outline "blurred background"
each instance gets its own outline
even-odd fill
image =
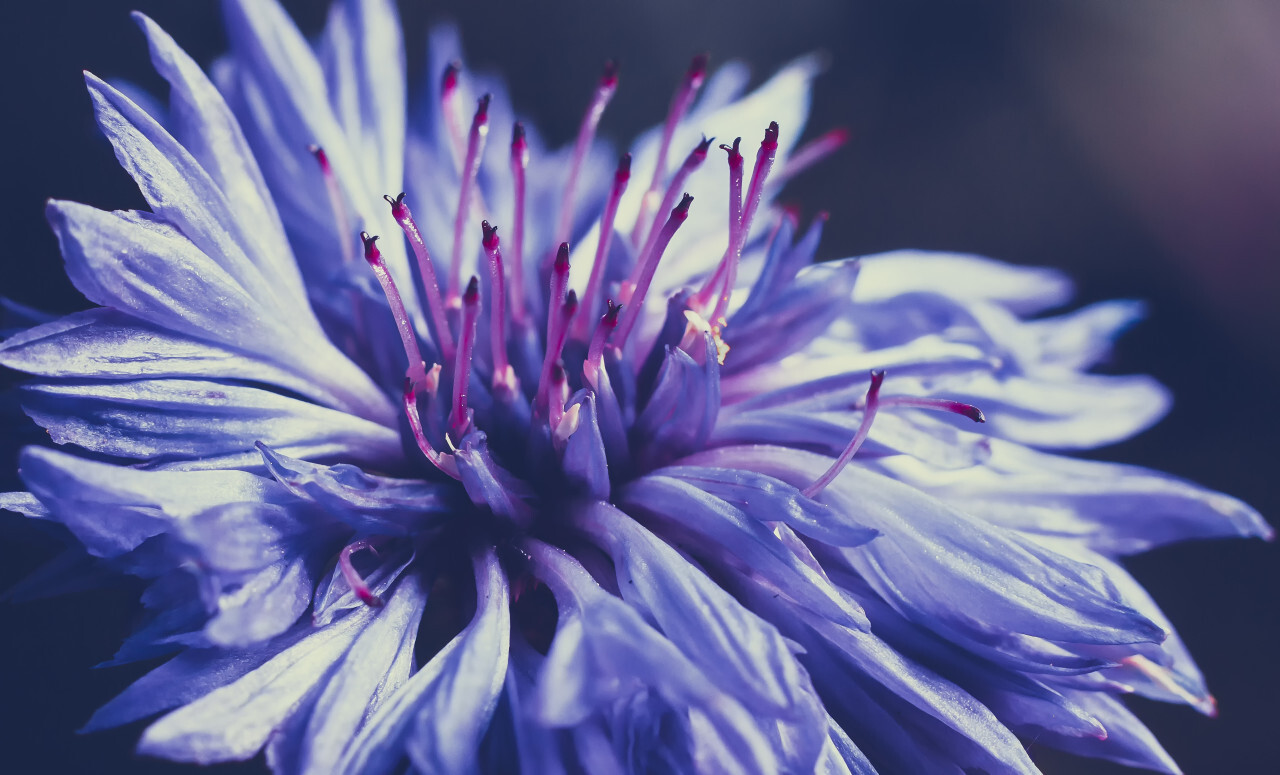
[[[1092,454],[1159,468],[1241,497],[1280,522],[1280,414],[1275,410],[1280,371],[1280,5],[1271,0],[1170,3],[1163,0],[897,1],[801,0],[797,2],[652,0],[637,2],[444,3],[402,0],[412,89],[423,82],[425,29],[445,18],[461,24],[470,64],[503,71],[519,108],[553,140],[570,142],[602,61],[619,60],[622,85],[602,124],[602,133],[620,144],[660,119],[691,54],[706,51],[715,62],[744,58],[760,81],[793,56],[819,49],[831,66],[816,84],[809,137],[836,125],[850,128],[854,140],[828,162],[794,180],[783,196],[809,214],[823,208],[832,214],[820,257],[833,258],[905,247],[980,253],[1016,263],[1062,267],[1078,279],[1081,303],[1116,297],[1146,299],[1151,318],[1124,338],[1107,370],[1152,373],[1172,388],[1178,403],[1163,424],[1133,440]],[[130,80],[164,95],[128,10],[144,10],[206,66],[226,47],[215,0],[42,0],[7,7],[2,61],[4,93],[0,294],[44,310],[66,312],[86,306],[67,281],[41,209],[50,195],[114,209],[142,206],[142,199],[96,130],[79,71]],[[1170,547],[1129,563],[1188,641],[1221,705],[1218,719],[1151,702],[1131,703],[1188,773],[1263,773],[1280,760],[1280,549],[1260,543],[1222,542]],[[92,711],[143,672],[143,668],[90,669],[109,657],[128,630],[136,590],[123,589],[0,608],[0,769],[12,772],[190,772],[130,755],[139,727],[87,737],[73,733]],[[6,522],[0,589],[51,557],[53,547]],[[1032,746],[1047,773],[1110,773],[1123,771]],[[0,487],[13,489],[13,448],[26,421],[4,414]],[[318,32],[327,6],[319,0],[284,2],[306,32]],[[261,772],[254,764],[215,770]]]

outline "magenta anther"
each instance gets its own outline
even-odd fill
[[[693,57],[689,68],[672,98],[665,122],[652,178],[643,198],[637,219],[631,235],[633,245],[639,245],[642,239],[657,228],[657,223],[650,224],[651,213],[660,213],[668,210],[675,201],[666,201],[655,210],[653,203],[665,177],[669,151],[675,131],[691,105],[705,79],[708,61],[706,53]],[[679,189],[683,185],[674,183],[669,188]]]
[[[527,320],[525,296],[526,291],[523,279],[523,250],[526,197],[526,174],[529,158],[528,146],[523,125],[517,121],[513,126],[510,159],[510,163],[513,179],[513,215],[512,236],[508,251],[513,291],[511,295],[511,312],[513,323],[522,324]]]
[[[415,255],[422,280],[429,314],[442,358],[447,361],[452,360],[454,353],[454,342],[445,313],[445,307],[438,281],[428,249],[408,207],[404,200],[405,194],[401,193],[394,199],[388,196],[383,197],[391,206],[392,213],[408,240]]]
[[[884,371],[872,371],[869,388],[865,400],[864,415],[855,436],[839,457],[823,475],[802,491],[806,497],[813,498],[835,479],[857,452],[867,437],[879,405],[878,395],[885,375]]]
[[[357,597],[366,605],[372,607],[381,607],[383,603],[370,589],[352,564],[350,558],[352,554],[360,551],[367,550],[377,556],[377,551],[368,540],[358,540],[344,547],[339,554],[338,563],[341,574]]]
[[[469,132],[464,163],[461,172],[458,204],[455,214],[452,251],[451,256],[451,282],[448,292],[449,301],[457,299],[461,283],[465,225],[473,204],[473,191],[476,177],[481,161],[488,131],[488,108],[491,97],[486,94],[478,100],[478,105]]]
[[[607,340],[617,327],[622,305],[617,305],[611,300],[607,300],[608,309],[598,322],[590,342],[587,356],[583,364],[583,371],[584,379],[593,389],[597,389],[599,372],[603,367],[603,355]]]
[[[604,111],[617,89],[617,69],[613,62],[607,62],[605,68],[582,120],[575,145],[569,173],[562,196],[559,220],[555,234],[556,242],[564,242],[569,240],[576,194],[576,190],[582,167],[596,133],[598,125]]]
[[[601,219],[598,245],[586,288],[580,300],[583,313],[575,322],[573,336],[577,340],[586,340],[591,331],[591,320],[603,274],[608,258],[608,251],[613,235],[613,226],[619,203],[626,189],[630,178],[631,154],[625,153],[620,159],[615,173],[614,182]]]
[[[500,241],[496,230],[487,220],[482,222],[482,244],[489,260],[490,280],[490,334],[493,372],[492,383],[495,391],[502,391],[508,396],[514,395],[517,387],[516,378],[508,360],[506,345],[505,299],[506,295],[504,269]]]
[[[399,292],[376,245],[377,236],[371,236],[366,232],[361,232],[360,236],[364,246],[365,258],[380,283],[392,312],[408,361],[407,377],[417,385],[423,384],[426,374],[426,368],[419,349],[415,333]]]
[[[478,278],[473,275],[462,298],[462,322],[459,343],[455,358],[455,364],[453,377],[452,406],[449,422],[449,428],[453,438],[461,439],[471,425],[472,413],[467,404],[467,395],[480,306],[479,283]]]
[[[622,318],[611,339],[612,344],[620,348],[626,341],[639,316],[644,300],[662,256],[675,233],[686,220],[693,197],[686,193],[679,204],[673,208],[667,221],[660,231],[658,239],[653,249],[644,259],[644,264],[640,267],[633,292]]]
[[[657,240],[660,224],[658,220],[663,212],[669,212],[676,202],[676,197],[681,194],[688,177],[702,165],[707,156],[708,150],[714,138],[708,138],[704,136],[701,142],[691,151],[673,177],[651,222],[644,227],[646,235],[643,245],[637,254],[637,267],[652,250]],[[650,219],[645,215],[645,221],[637,220],[637,229],[642,228],[642,224]],[[634,286],[634,277],[629,285]]]

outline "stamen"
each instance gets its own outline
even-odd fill
[[[901,396],[891,396],[879,400],[880,408],[901,407],[915,408],[947,412],[962,415],[978,423],[985,423],[985,417],[980,409],[972,405],[956,401],[941,399]]]
[[[683,191],[684,185],[689,176],[700,167],[707,157],[707,152],[714,139],[705,137],[688,155],[668,186],[658,209],[646,229],[647,234],[643,246],[637,254],[637,267],[652,250],[659,234],[659,220],[661,212],[669,212],[676,202],[676,196]],[[634,277],[624,284],[623,303],[629,301],[629,293],[634,287]],[[644,222],[637,220],[637,227]]]
[[[467,406],[467,395],[472,358],[476,337],[476,330],[480,307],[478,278],[473,275],[462,298],[463,318],[453,377],[453,400],[449,423],[450,432],[454,438],[461,439],[470,426],[472,419],[472,412]]]
[[[465,224],[472,208],[474,183],[480,164],[488,131],[488,116],[487,112],[491,97],[487,94],[478,100],[478,106],[472,122],[467,144],[465,160],[462,169],[458,204],[455,216],[451,264],[451,282],[448,299],[452,302],[457,299],[458,290],[461,286],[463,245]]]
[[[721,337],[719,327],[712,326],[702,316],[692,309],[687,309],[683,312],[687,322],[686,329],[679,346],[696,361],[702,363],[704,352],[702,348],[695,346],[703,341],[705,335],[710,334],[716,350],[717,363],[723,365],[728,352],[731,348]]]
[[[1170,670],[1141,655],[1132,655],[1121,660],[1122,664],[1135,669],[1166,691],[1171,693],[1210,718],[1215,718],[1218,714],[1217,701],[1211,694],[1197,695],[1190,692],[1178,683]]]
[[[608,309],[598,323],[591,339],[587,355],[583,365],[584,380],[595,390],[598,386],[598,378],[599,372],[603,367],[603,353],[606,341],[617,327],[619,315],[622,309],[622,305],[615,305],[612,300],[607,300]]]
[[[348,237],[352,232],[348,211],[344,201],[339,183],[323,148],[315,144],[308,145],[308,150],[316,159],[320,167],[330,205],[335,221],[335,226],[340,236],[339,242],[342,248],[343,263],[349,263],[355,259],[354,246]]]
[[[635,324],[642,309],[644,299],[665,249],[676,232],[688,217],[688,213],[693,197],[686,193],[679,204],[672,210],[666,223],[660,231],[655,247],[645,258],[636,281],[634,292],[626,311],[611,340],[614,345],[620,347],[626,340]]]
[[[666,119],[652,179],[641,203],[641,207],[632,234],[633,245],[639,245],[642,238],[657,228],[656,222],[646,228],[652,212],[662,213],[672,205],[665,203],[654,210],[652,205],[666,173],[668,153],[675,131],[694,99],[705,79],[708,61],[706,53],[694,57],[680,85],[673,96]],[[680,188],[673,183],[673,187]]]
[[[732,253],[741,228],[742,204],[743,158],[739,150],[741,138],[734,139],[732,146],[722,144],[718,146],[728,154],[729,186],[729,206],[728,243],[725,253],[716,269],[691,301],[692,306],[702,310],[709,304],[727,269],[728,259]]]
[[[713,324],[723,327],[726,321],[727,310],[735,283],[742,250],[749,235],[753,219],[763,195],[765,183],[773,164],[778,146],[779,129],[776,122],[771,122],[758,151],[751,181],[743,207],[742,220],[738,230],[736,243],[727,259],[727,269],[716,307],[711,317]]]
[[[511,300],[513,323],[522,324],[527,320],[525,308],[525,287],[523,279],[523,249],[526,196],[526,174],[529,157],[524,128],[519,121],[513,125],[510,162],[513,177],[514,195],[512,238],[509,251],[512,283],[514,289]]]
[[[601,219],[600,235],[594,260],[587,285],[581,300],[584,315],[575,322],[574,339],[585,340],[589,336],[591,315],[603,276],[604,269],[608,258],[608,251],[613,235],[613,226],[619,202],[625,191],[630,177],[631,153],[625,153],[620,159],[616,172],[612,189]]]
[[[579,428],[581,417],[580,412],[582,403],[576,403],[567,410],[563,412],[561,417],[552,423],[553,437],[557,447],[562,450],[569,438]]]
[[[429,252],[412,214],[404,200],[405,195],[403,192],[394,199],[384,195],[384,199],[391,205],[392,213],[408,240],[416,257],[419,270],[422,279],[429,315],[433,331],[443,359],[452,360],[454,352],[454,342],[445,313],[445,308],[438,281]]]
[[[575,200],[576,188],[583,164],[595,135],[601,116],[617,89],[617,68],[613,62],[606,62],[604,71],[581,123],[574,149],[570,170],[562,197],[559,222],[555,234],[556,242],[563,242],[569,239]]]
[[[552,370],[556,362],[560,360],[563,348],[572,319],[578,308],[578,300],[575,291],[569,290],[563,304],[549,311],[547,348],[545,354],[534,403],[534,411],[545,413],[548,403],[548,395],[551,384]],[[567,259],[565,265],[565,274],[567,274]]]
[[[414,438],[419,448],[427,459],[442,472],[455,479],[459,478],[456,462],[452,455],[441,453],[432,446],[426,437],[417,405],[416,391],[411,380],[407,378],[404,383],[403,398],[403,408]],[[438,389],[440,369],[440,364],[435,364],[428,373],[425,389],[429,397],[434,399]]]
[[[809,142],[789,155],[783,167],[771,181],[771,185],[778,186],[829,157],[846,144],[852,135],[847,128],[835,128]]]
[[[383,603],[380,598],[373,594],[363,579],[353,566],[350,559],[351,555],[362,550],[368,550],[376,556],[378,553],[376,549],[369,541],[359,540],[348,545],[341,550],[338,560],[338,565],[341,573],[356,596],[369,607],[381,607]]]
[[[409,363],[407,373],[408,378],[416,385],[421,384],[425,379],[425,365],[419,349],[415,333],[399,292],[376,245],[377,236],[371,236],[366,232],[361,232],[360,236],[364,246],[365,258],[380,283],[392,312]]]
[[[548,400],[548,419],[549,427],[553,429],[557,428],[564,414],[564,406],[570,395],[566,372],[562,361],[558,359],[552,368],[550,377],[551,383]]]
[[[505,287],[504,272],[500,242],[496,229],[486,219],[482,224],[482,243],[489,259],[491,306],[490,334],[493,368],[492,383],[495,391],[504,391],[508,397],[514,395],[518,385],[514,372],[508,361],[506,346],[505,303]]]
[[[872,371],[869,388],[866,395],[864,416],[854,437],[839,457],[821,477],[802,491],[806,497],[814,498],[837,476],[854,456],[867,437],[879,405],[879,391],[885,375],[884,371]]]
[[[460,62],[449,62],[446,67],[442,76],[441,99],[442,115],[446,130],[455,167],[461,168],[466,143],[463,132],[463,123],[460,108],[460,92],[458,85]]]

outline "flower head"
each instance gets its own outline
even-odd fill
[[[1132,435],[1162,415],[1168,399],[1150,379],[1085,374],[1141,308],[1125,301],[1026,320],[1067,300],[1070,285],[1053,271],[1018,269],[977,257],[906,252],[812,265],[824,218],[805,228],[772,198],[781,183],[841,144],[839,132],[798,148],[814,61],[802,58],[745,97],[744,69],[693,59],[663,123],[616,157],[594,135],[620,80],[610,64],[595,83],[575,143],[556,152],[514,114],[500,82],[464,71],[452,33],[433,36],[430,93],[408,121],[401,39],[389,0],[339,1],[314,48],[273,1],[226,0],[233,53],[207,77],[156,24],[139,14],[156,67],[172,87],[164,122],[90,74],[87,78],[100,124],[152,210],[110,213],[56,200],[47,209],[73,282],[98,307],[23,332],[0,344],[0,363],[35,376],[23,389],[25,411],[71,452],[36,446],[22,455],[26,492],[0,496],[0,506],[60,525],[88,567],[143,577],[147,616],[116,661],[171,656],[91,718],[89,730],[155,717],[139,744],[147,754],[200,763],[252,758],[262,750],[276,772],[474,771],[1035,772],[1019,738],[1154,769],[1176,766],[1116,697],[1129,691],[1213,712],[1213,699],[1167,621],[1117,559],[1170,541],[1271,534],[1247,505],[1151,471],[1055,456],[1034,448],[1088,448]]]

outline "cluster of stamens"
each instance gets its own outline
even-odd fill
[[[487,272],[489,363],[487,402],[504,407],[503,418],[522,417],[531,430],[540,427],[558,450],[578,428],[580,404],[568,405],[573,380],[596,394],[596,401],[615,401],[608,370],[635,347],[635,331],[662,257],[689,213],[694,198],[683,190],[688,179],[705,161],[714,138],[702,137],[667,181],[667,162],[676,129],[691,107],[706,74],[706,56],[696,56],[674,96],[663,129],[654,174],[641,195],[636,222],[625,238],[635,257],[631,272],[605,296],[605,270],[619,206],[631,179],[631,154],[621,155],[599,222],[599,238],[581,297],[570,285],[570,234],[580,176],[601,116],[617,89],[617,70],[607,65],[581,123],[562,196],[552,249],[533,267],[525,267],[524,248],[529,147],[521,123],[515,123],[511,134],[510,167],[513,196],[511,235],[505,256],[498,228],[490,223],[477,180],[488,134],[490,96],[480,97],[468,128],[461,113],[458,66],[450,64],[443,75],[440,105],[446,143],[460,181],[447,283],[443,284],[404,194],[385,198],[416,260],[427,329],[440,361],[428,366],[404,300],[377,246],[377,237],[361,232],[364,256],[384,292],[408,361],[402,404],[414,440],[426,458],[446,476],[461,478],[454,453],[478,424],[470,398],[481,310],[481,279],[474,275],[464,284],[462,274],[465,229],[479,219]],[[778,152],[779,127],[775,121],[766,128],[745,193],[741,137],[719,147],[726,152],[729,175],[728,240],[721,259],[696,291],[686,294],[688,327],[679,346],[696,359],[708,357],[700,344],[710,335],[722,364],[728,348],[722,339],[741,258]],[[864,411],[859,430],[832,466],[803,492],[816,498],[858,451],[878,410],[890,406],[943,410],[983,421],[980,411],[966,404],[923,398],[878,396],[885,373],[873,372],[866,398],[852,408]],[[778,177],[786,179],[836,150],[848,137],[837,129],[795,152]],[[521,384],[535,374],[532,361],[519,371],[508,353],[509,342],[531,334],[543,345],[533,384]],[[532,331],[530,315],[542,303],[526,297],[525,272],[530,269],[546,280],[545,330]],[[339,187],[322,149],[313,147],[340,230],[348,223]],[[355,590],[363,588],[349,555],[373,547],[360,541],[345,548],[340,566]],[[581,378],[565,367],[565,351],[572,344],[574,364],[581,357]],[[450,386],[447,406],[440,405],[442,383]],[[442,439],[449,452],[431,441]]]

